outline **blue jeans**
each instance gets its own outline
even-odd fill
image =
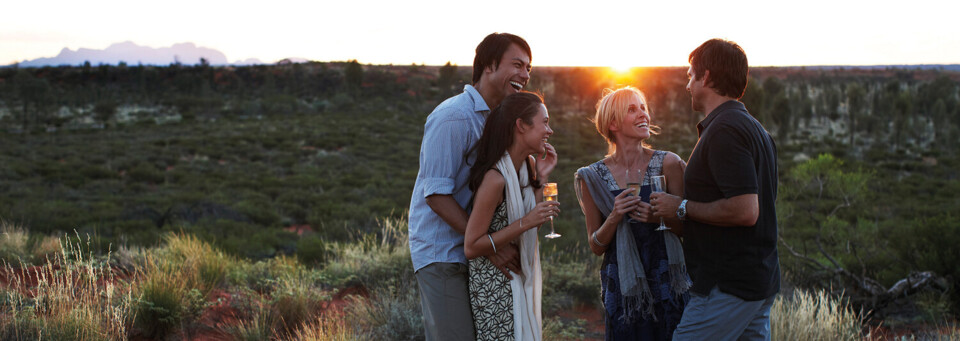
[[[680,322],[673,335],[673,341],[686,340],[770,340],[770,311],[776,295],[763,300],[753,301],[746,301],[738,297],[721,292],[718,287],[714,287],[707,297],[691,292],[691,298],[686,307]]]

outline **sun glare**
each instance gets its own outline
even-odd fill
[[[618,65],[614,65],[610,66],[612,72],[616,73],[617,74],[621,74],[621,75],[630,73],[630,72],[633,67],[632,65],[622,64]]]

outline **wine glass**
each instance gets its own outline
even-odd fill
[[[635,171],[627,170],[626,173],[627,189],[632,189],[632,192],[628,195],[635,195],[640,196],[640,184],[641,186],[640,171]]]
[[[557,183],[546,183],[543,190],[543,196],[545,201],[557,201],[558,190],[557,189]],[[544,237],[551,239],[561,237],[561,235],[556,233],[554,229],[553,222],[553,216],[550,216],[551,232]]]
[[[653,176],[649,179],[651,179],[651,188],[652,192],[656,193],[661,192],[659,193],[665,192],[666,184],[666,178],[662,174],[657,176]],[[670,230],[670,228],[665,225],[662,216],[660,219],[660,226],[654,231],[659,231]]]

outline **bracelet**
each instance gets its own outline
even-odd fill
[[[497,252],[497,250],[493,239],[491,234],[487,234],[488,237],[490,241],[493,248],[495,255]]]
[[[595,244],[601,247],[605,247],[608,245],[606,244],[602,243],[598,240],[597,236],[597,232],[599,231],[599,228],[596,232],[595,230],[592,234],[592,239]]]

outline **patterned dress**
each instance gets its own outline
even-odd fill
[[[510,282],[502,272],[498,269],[484,256],[469,260],[469,292],[476,333],[476,340],[514,340],[513,296]],[[500,230],[508,225],[506,206],[505,199],[497,207],[487,233],[492,233]]]
[[[600,272],[601,278],[601,295],[605,308],[606,340],[670,340],[674,331],[682,316],[684,307],[689,298],[689,293],[676,298],[671,292],[669,267],[663,232],[653,230],[658,227],[660,223],[651,223],[631,222],[631,227],[652,296],[654,300],[654,319],[645,319],[641,317],[628,324],[622,319],[624,312],[621,306],[622,299],[621,295],[616,252],[616,234],[605,252]],[[655,150],[642,181],[640,194],[644,202],[648,202],[651,191],[650,177],[662,174],[663,159],[667,152]],[[608,188],[614,196],[623,191],[617,184],[603,160],[588,166],[596,171],[606,182]]]

